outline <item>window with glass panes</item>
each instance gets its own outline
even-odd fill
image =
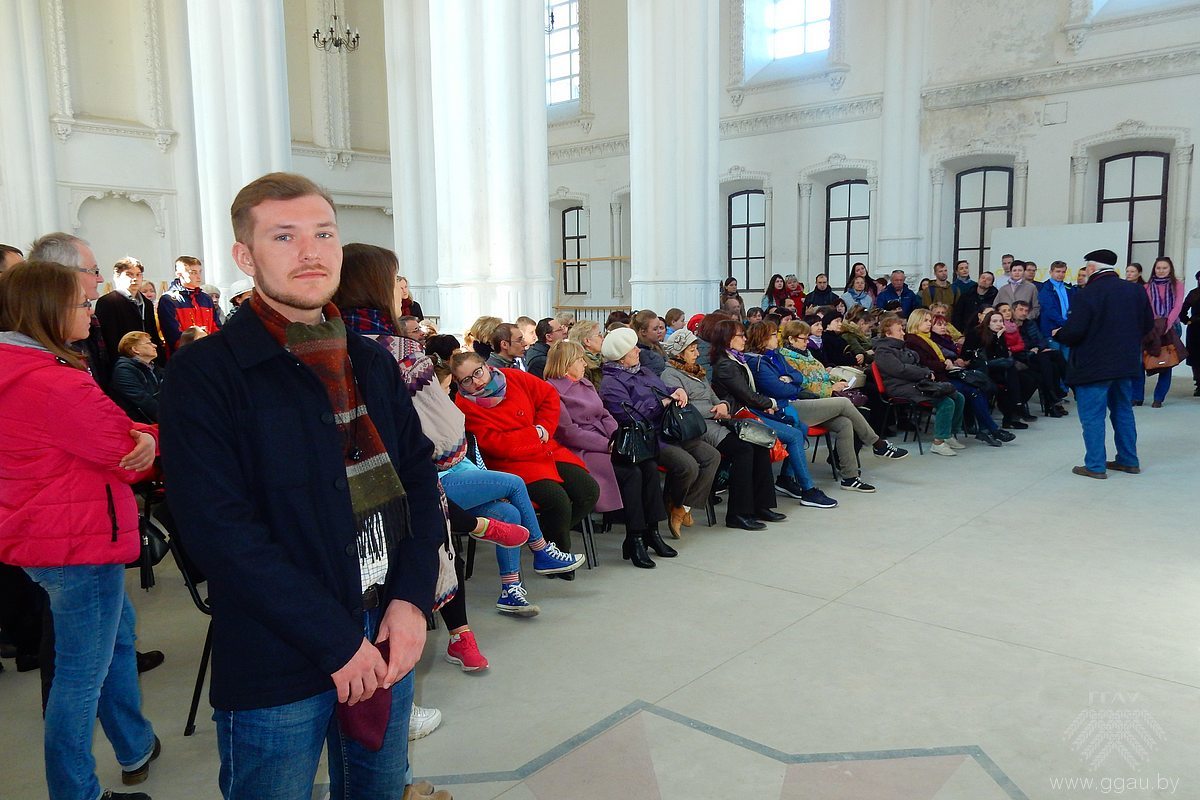
[[[553,29],[546,36],[547,105],[579,100],[580,64],[579,0],[547,0],[547,21],[553,13]]]
[[[1146,151],[1121,154],[1100,161],[1097,221],[1128,221],[1130,225],[1126,263],[1138,262],[1144,265],[1152,264],[1165,251],[1166,211],[1169,161],[1167,153]]]
[[[840,277],[848,280],[851,266],[860,260],[869,266],[870,217],[870,191],[866,180],[856,179],[837,182],[827,187],[826,198],[827,220],[826,224],[825,271],[833,285],[837,285]]]
[[[588,281],[587,262],[582,260],[586,258],[588,253],[587,242],[588,228],[587,215],[582,207],[574,207],[562,211],[562,284],[564,295],[585,294],[589,291]]]
[[[761,291],[765,280],[766,252],[765,194],[763,190],[745,190],[728,195],[728,277],[736,278],[741,291]]]
[[[954,261],[967,260],[972,264],[977,275],[985,270],[991,247],[991,234],[994,229],[1012,227],[1012,169],[1003,167],[980,167],[959,172],[956,177],[955,206],[955,240]]]
[[[830,48],[831,22],[831,0],[768,0],[766,8],[766,27],[768,38],[768,50],[772,59],[781,59],[825,51]]]

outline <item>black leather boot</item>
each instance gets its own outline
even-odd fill
[[[625,560],[630,560],[635,567],[647,569],[652,569],[656,566],[647,553],[641,532],[627,532],[622,547],[622,555]]]
[[[651,550],[660,557],[668,558],[672,558],[678,555],[677,551],[667,544],[662,538],[656,528],[643,532],[642,537],[646,547]]]

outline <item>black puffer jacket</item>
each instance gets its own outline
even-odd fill
[[[906,347],[904,341],[884,336],[875,340],[875,365],[882,375],[886,392],[891,397],[917,402],[930,399],[915,387],[919,381],[932,378],[929,369],[921,365],[919,355]]]

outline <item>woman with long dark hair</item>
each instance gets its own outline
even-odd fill
[[[790,296],[783,275],[777,273],[771,276],[768,282],[760,303],[761,308],[764,312],[769,311],[773,307],[780,307],[784,306],[786,299]]]
[[[1144,284],[1152,308],[1157,333],[1163,340],[1177,340],[1183,331],[1179,319],[1186,293],[1186,285],[1177,276],[1172,259],[1162,255],[1154,263],[1151,279]],[[1161,408],[1170,388],[1172,379],[1172,369],[1164,369],[1159,372],[1153,395],[1152,408]],[[1140,406],[1144,402],[1146,378],[1139,382],[1135,381],[1133,403]]]

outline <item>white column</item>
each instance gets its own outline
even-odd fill
[[[1086,185],[1090,159],[1086,156],[1072,156],[1071,161],[1071,177],[1070,190],[1071,198],[1069,223],[1076,224],[1084,222],[1086,198]]]
[[[0,219],[3,225],[0,241],[26,250],[29,244],[40,235],[62,228],[56,198],[56,179],[53,138],[50,122],[49,93],[42,45],[43,37],[41,16],[37,0],[15,0],[15,18],[10,19],[9,35],[0,51],[0,97],[4,97],[3,112],[5,122],[0,128]]]
[[[881,126],[884,131],[880,176],[879,249],[876,262],[879,273],[902,268],[911,276],[925,272],[919,253],[921,234],[918,228],[920,185],[919,179],[922,65],[923,43],[928,0],[890,0],[886,5],[886,28],[889,32],[886,43],[883,103]]]
[[[428,5],[430,35],[433,141],[438,240],[438,282],[443,330],[464,331],[479,314],[490,314],[510,320],[523,313],[537,318],[552,311],[554,282],[549,253],[547,125],[545,95],[544,3],[540,0],[513,0],[481,3],[470,0],[436,0]]]
[[[1013,181],[1013,214],[1012,227],[1025,227],[1027,217],[1027,194],[1029,165],[1027,161],[1018,160],[1014,162]]]
[[[384,0],[384,32],[389,108],[389,129],[395,247],[402,274],[408,278],[411,292],[426,314],[440,316],[439,295],[437,189],[434,171],[434,134],[431,86],[429,0]]]
[[[622,222],[623,210],[622,203],[612,201],[609,205],[610,211],[610,240],[611,244],[609,251],[615,260],[610,261],[611,296],[615,301],[624,300],[626,296],[625,262],[618,259],[624,255],[622,251],[622,234],[623,226]]]
[[[814,187],[813,183],[805,181],[799,184],[799,216],[797,258],[794,273],[807,287],[812,285],[811,270],[810,266],[812,249],[811,234],[811,219],[812,211],[811,206]]]
[[[930,236],[928,252],[928,263],[933,264],[942,259],[941,250],[942,246],[943,190],[945,178],[945,169],[939,166],[930,170],[931,188],[930,217]]]
[[[690,312],[711,310],[717,302],[720,277],[724,274],[718,250],[718,112],[719,68],[718,53],[719,3],[688,0],[659,0],[628,3],[628,19],[632,269],[632,307],[662,310],[676,305]]]
[[[229,209],[236,194],[244,185],[266,173],[291,169],[290,130],[282,0],[188,0],[188,41],[194,115],[201,223],[206,281],[224,287],[242,275],[233,264],[230,253],[233,240]]]
[[[1175,147],[1171,161],[1170,182],[1174,185],[1169,188],[1168,205],[1168,227],[1166,245],[1166,250],[1176,262],[1178,270],[1186,270],[1188,213],[1190,200],[1191,173],[1193,157],[1193,145]]]

